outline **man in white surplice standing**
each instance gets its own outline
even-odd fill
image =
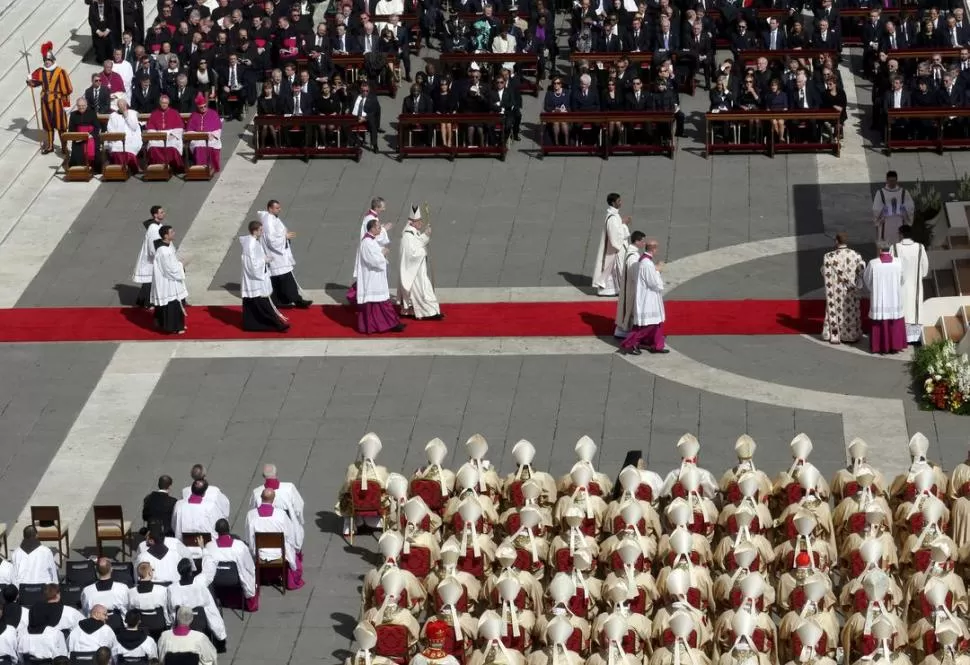
[[[915,204],[910,194],[898,184],[898,175],[896,171],[891,170],[886,173],[886,184],[875,193],[872,206],[874,224],[876,229],[876,242],[891,242],[890,238],[893,230],[904,224],[910,224],[913,218]]]
[[[376,240],[380,247],[388,247],[390,243],[388,232],[394,226],[390,222],[385,224],[380,222],[380,217],[386,208],[386,201],[380,196],[372,198],[369,210],[362,218],[360,234],[357,240],[362,241],[368,233],[367,228],[372,220],[378,220],[378,232],[376,236]],[[357,304],[357,292],[358,268],[360,257],[360,246],[358,242],[357,253],[353,275],[354,281],[348,291],[346,297],[350,304]]]
[[[597,289],[597,295],[607,297],[618,295],[619,273],[619,262],[625,248],[629,241],[630,233],[629,225],[631,221],[630,217],[621,218],[619,213],[622,203],[621,196],[617,193],[610,193],[607,198],[607,213],[603,232],[600,237],[593,277],[592,286]]]
[[[923,280],[928,274],[928,259],[923,245],[912,239],[912,226],[905,224],[899,227],[900,240],[892,248],[892,254],[900,260],[904,279],[902,289],[902,301],[906,331],[907,343],[912,344],[920,342],[922,337],[922,328],[919,321],[923,298]]]
[[[428,271],[429,257],[428,251],[431,233],[431,228],[425,224],[420,208],[412,205],[408,223],[402,235],[400,269],[398,285],[398,299],[402,316],[412,316],[419,320],[440,320],[444,318],[441,312]]]
[[[166,214],[163,206],[155,205],[150,208],[151,218],[143,222],[145,229],[143,240],[132,276],[132,281],[141,286],[135,303],[137,307],[147,308],[151,307],[150,301],[153,270],[153,261],[155,253],[155,241],[159,239],[159,230],[165,219]]]
[[[295,306],[304,310],[312,305],[312,301],[303,298],[293,273],[295,262],[289,241],[294,237],[296,233],[290,232],[279,217],[281,206],[278,200],[269,200],[266,210],[257,213],[263,229],[261,240],[267,257],[271,259],[268,266],[275,304],[282,306]]]

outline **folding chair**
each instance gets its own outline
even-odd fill
[[[96,545],[99,556],[103,556],[103,548],[102,543],[106,541],[117,541],[121,543],[121,557],[122,561],[131,556],[130,540],[131,536],[131,522],[124,520],[121,505],[94,505],[93,510],[95,526]]]
[[[30,506],[31,522],[37,532],[38,539],[42,542],[54,542],[60,559],[60,565],[64,564],[70,551],[69,541],[69,526],[61,520],[58,506]]]

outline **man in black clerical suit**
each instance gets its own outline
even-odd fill
[[[377,98],[370,93],[370,87],[368,81],[362,81],[360,85],[359,93],[352,101],[349,106],[349,113],[358,117],[361,122],[365,123],[369,134],[372,151],[376,153],[378,149],[377,137],[381,118],[381,108]]]
[[[171,476],[163,475],[158,478],[157,489],[146,496],[143,503],[142,518],[146,525],[142,532],[148,533],[153,524],[159,524],[166,534],[172,534],[172,520],[175,506],[177,499],[169,494],[173,482]]]

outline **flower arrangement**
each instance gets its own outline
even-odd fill
[[[912,374],[917,386],[921,406],[928,410],[943,410],[962,415],[970,415],[970,358],[965,354],[958,354],[954,343],[951,339],[923,346],[916,350],[912,364]]]
[[[938,189],[931,185],[926,185],[922,180],[917,180],[910,190],[914,203],[914,219],[912,220],[913,238],[927,247],[931,247],[934,231],[934,218],[941,212],[943,205],[942,197]]]

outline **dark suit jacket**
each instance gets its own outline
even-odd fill
[[[650,52],[652,48],[651,39],[651,31],[642,26],[637,35],[634,35],[632,30],[625,33],[624,38],[624,50],[631,51]]]
[[[820,105],[820,100],[817,90],[810,82],[806,82],[805,90],[804,88],[809,109],[817,109]],[[804,109],[803,105],[799,102],[799,91],[797,87],[793,87],[789,96],[789,109],[795,110]]]
[[[411,94],[404,98],[402,105],[402,114],[414,114],[433,113],[434,111],[432,100],[428,95],[421,93],[416,101]]]
[[[249,68],[239,62],[236,72],[238,80],[237,83],[242,89],[244,95],[246,90],[249,77],[248,73]],[[225,67],[220,69],[218,73],[220,86],[219,93],[222,94],[222,86],[229,86],[229,69],[228,65]]]
[[[341,48],[340,37],[334,34],[331,44],[331,50],[337,52],[344,51],[348,53],[352,53],[356,52],[357,44],[356,39],[349,34],[344,34],[344,48]]]
[[[629,93],[626,97],[626,109],[633,111],[645,111],[650,110],[652,103],[651,95],[643,89],[639,94],[639,99],[638,101],[634,92]]]
[[[191,86],[185,88],[181,96],[178,95],[178,87],[173,87],[168,92],[172,107],[182,113],[190,113],[195,110],[194,99],[198,92]]]
[[[163,526],[163,530],[167,533],[171,532],[174,509],[177,499],[165,492],[159,491],[153,491],[145,497],[143,503],[142,518],[146,525],[150,525],[157,522]]]
[[[577,85],[572,92],[570,100],[570,111],[579,111],[592,112],[599,111],[599,102],[596,91],[591,87],[585,97]]]
[[[313,99],[311,95],[301,93],[299,97],[299,110],[301,115],[310,115],[313,111]],[[294,100],[292,90],[281,97],[281,110],[284,115],[292,115],[295,113]]]
[[[864,48],[869,48],[870,43],[875,42],[878,46],[884,34],[884,20],[879,20],[875,26],[872,24],[871,19],[867,19],[862,25],[862,39]]]
[[[676,32],[672,25],[669,35],[669,42],[667,51],[672,53],[680,49],[680,40]],[[662,31],[658,30],[654,39],[654,48],[655,52],[660,52],[664,50],[664,39]]]
[[[783,50],[787,48],[787,41],[784,33],[780,25],[776,37],[776,50]],[[770,30],[765,30],[762,36],[763,49],[770,49],[771,35]]]
[[[896,49],[904,49],[909,47],[909,43],[902,34],[897,31],[896,34]],[[891,51],[890,39],[888,34],[884,34],[880,42],[880,51]]]
[[[364,101],[362,110],[367,114],[367,120],[378,123],[379,127],[381,112],[380,104],[377,98],[374,94],[369,94]],[[348,105],[347,110],[348,113],[353,113],[356,106],[359,95],[355,95]]]
[[[500,102],[497,89],[490,91],[489,100],[489,104],[492,111],[503,113],[508,118],[512,117],[517,106],[516,92],[506,87],[502,94],[502,98]]]
[[[815,32],[812,38],[812,44],[813,48],[822,49],[829,49],[840,50],[840,41],[836,32],[830,29],[829,28],[824,41],[820,31]]]
[[[93,86],[87,89],[84,94],[90,108],[94,109],[97,114],[105,114],[110,113],[110,96],[106,87],[102,86],[96,90]]]
[[[131,108],[139,113],[150,113],[156,109],[158,105],[160,95],[160,91],[156,85],[152,84],[146,91],[139,85],[132,87],[131,100]]]
[[[360,35],[357,39],[357,43],[355,47],[351,52],[360,53],[365,53],[365,41],[368,37],[364,35]],[[379,44],[380,40],[379,36],[375,30],[369,37],[371,41],[371,50],[375,52],[379,50]]]
[[[600,52],[619,52],[624,50],[624,44],[619,34],[613,35],[612,34],[608,36],[603,36],[599,38],[597,48]]]
[[[883,109],[888,111],[888,109],[893,108],[894,90],[888,90],[883,97]],[[907,108],[912,106],[911,96],[909,91],[903,88],[901,92],[901,108]]]

